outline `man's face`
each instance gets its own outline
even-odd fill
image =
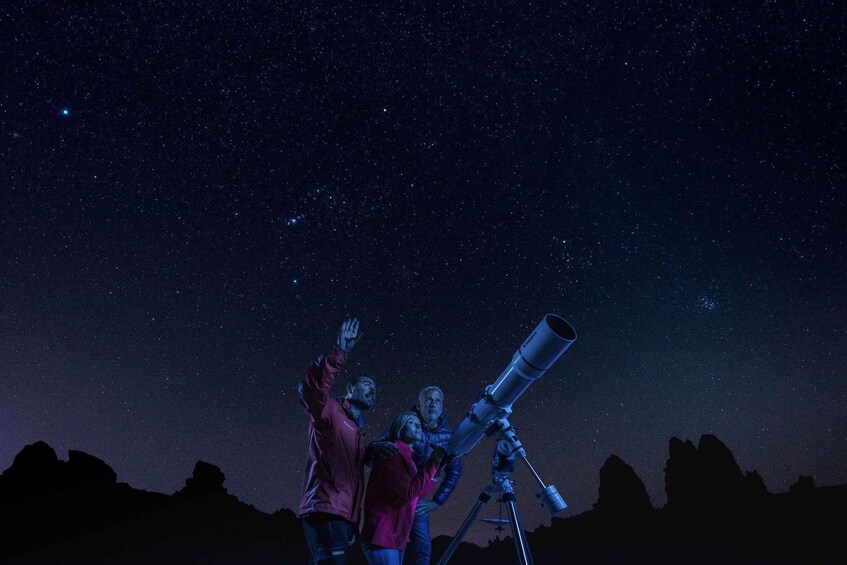
[[[422,432],[420,420],[416,416],[409,419],[399,433],[399,439],[405,443],[410,444],[420,440],[422,436]]]
[[[360,378],[354,385],[348,385],[347,389],[349,402],[356,405],[362,409],[368,409],[375,402],[376,396],[376,386],[373,380],[368,377]]]
[[[441,393],[436,390],[431,390],[422,395],[419,399],[418,409],[423,418],[428,424],[435,423],[441,415],[443,410],[443,398]]]

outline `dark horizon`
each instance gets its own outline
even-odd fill
[[[554,312],[573,324],[579,339],[516,403],[512,422],[542,480],[556,485],[573,516],[591,508],[599,485],[596,471],[613,452],[635,469],[655,506],[664,504],[665,438],[714,434],[731,447],[742,471],[758,469],[769,490],[783,493],[804,474],[820,485],[847,484],[847,188],[845,162],[846,7],[841,5],[629,4],[539,6],[511,1],[373,5],[312,5],[246,0],[211,6],[204,2],[58,2],[30,0],[0,8],[0,304],[0,465],[9,465],[21,446],[43,439],[61,453],[74,448],[103,458],[126,483],[157,493],[177,488],[201,458],[223,468],[229,490],[265,512],[298,507],[306,453],[307,420],[296,399],[296,384],[311,362],[333,345],[341,321],[355,315],[365,332],[345,371],[373,374],[380,392],[367,418],[372,439],[429,384],[442,385],[449,424],[455,425],[545,314]],[[482,441],[466,458],[465,474],[451,499],[433,515],[433,535],[453,534],[487,481],[493,442]],[[550,523],[527,471],[518,467],[516,491],[527,528]]]
[[[692,439],[672,437],[668,442],[671,446],[671,452],[666,463],[670,463],[673,458],[673,445],[676,444],[677,451],[681,446],[702,445],[704,438],[712,438],[712,443],[717,445],[719,449],[726,449],[730,459],[721,459],[718,452],[717,461],[726,468],[735,468],[739,474],[739,478],[743,476],[750,484],[747,488],[754,490],[760,488],[769,495],[786,495],[790,493],[803,492],[807,493],[811,490],[827,490],[827,488],[839,488],[839,495],[847,493],[847,483],[835,485],[827,485],[817,484],[813,476],[801,474],[785,491],[775,491],[768,488],[757,469],[744,470],[739,467],[732,453],[731,446],[727,446],[713,436],[704,433],[697,443],[692,443]],[[213,483],[218,480],[227,494],[267,515],[274,515],[287,512],[295,517],[297,513],[297,508],[278,508],[268,511],[257,507],[253,504],[243,499],[237,492],[233,492],[226,483],[226,470],[207,459],[199,459],[193,467],[194,479],[189,473],[186,478],[177,488],[166,491],[148,491],[123,481],[119,475],[114,476],[118,484],[126,485],[133,489],[156,495],[169,496],[178,495],[190,488],[192,481],[197,482],[197,473],[200,468],[207,473],[209,468],[217,470],[211,471]],[[462,539],[462,541],[484,547],[489,546],[497,540],[510,539],[507,525],[505,533],[496,533],[496,526],[490,526],[478,520],[473,525],[466,535]],[[88,467],[85,472],[91,473],[89,480],[102,480],[97,477],[108,475],[113,470],[108,461],[103,461],[97,454],[82,452],[80,450],[70,449],[77,453],[76,457],[94,458],[101,462],[94,465],[87,463]],[[530,499],[527,492],[521,493],[521,488],[516,485],[515,490],[517,495],[518,505],[527,533],[537,533],[537,527],[546,526],[543,522],[534,527],[529,527],[526,523],[526,518],[528,506],[537,507],[537,502],[534,498]],[[47,443],[40,440],[22,448],[15,456],[15,461],[24,456],[25,452],[37,447],[41,458],[46,449],[54,452],[60,464],[67,464],[69,459],[63,459],[60,453]],[[564,520],[573,517],[578,517],[591,512],[601,506],[603,496],[601,486],[591,507],[575,514],[570,507],[564,511],[557,513],[555,517]],[[669,466],[664,466],[663,471],[665,478],[665,504],[656,505],[644,489],[643,493],[644,500],[653,510],[667,510],[667,494]],[[643,481],[627,462],[622,460],[616,454],[609,454],[605,460],[603,467],[607,467],[611,463],[628,468],[643,489]],[[505,515],[505,509],[500,508],[496,500],[491,500],[485,507],[479,518],[491,517]],[[720,481],[725,480],[725,469],[719,469],[716,475],[706,474],[699,480],[712,481]],[[32,465],[38,462],[43,465],[45,459],[33,459],[31,450],[27,465]],[[620,486],[612,490],[611,498],[622,497]],[[0,480],[13,468],[12,464],[0,473]],[[435,535],[446,536],[451,538],[458,532],[454,531]],[[36,472],[35,477],[42,477],[34,480],[43,483],[45,475]],[[631,499],[626,499],[626,491],[622,501],[617,504],[633,503]],[[478,491],[474,493],[474,499],[480,492],[489,483],[482,484]],[[48,493],[52,487],[48,484],[43,484],[42,488]],[[602,470],[598,468],[598,484],[602,481]],[[624,481],[625,488],[632,488],[632,484]],[[201,480],[209,480],[209,475],[201,476]],[[533,482],[532,492],[539,490]],[[470,506],[467,512],[460,518],[464,519],[471,509]],[[516,473],[512,475],[513,480],[521,474]],[[9,506],[0,505],[5,510],[9,510]],[[716,457],[713,446],[711,457]],[[17,474],[14,480],[20,480],[21,476]],[[684,458],[680,455],[676,456],[682,460],[684,466]],[[713,473],[715,469],[707,469],[709,473]],[[529,511],[530,515],[540,513]],[[515,483],[522,483],[527,482],[519,480]],[[546,512],[541,514],[550,517]],[[610,497],[607,490],[606,498]],[[446,541],[441,543],[446,547]],[[519,462],[518,467],[523,467]],[[675,465],[680,466],[679,461]],[[742,500],[737,502],[744,504]],[[4,486],[1,481],[0,487]],[[549,519],[546,525],[549,526]],[[546,484],[551,484],[548,480]],[[608,483],[605,488],[609,488]]]
[[[121,482],[105,461],[73,449],[64,462],[49,445],[39,441],[22,449],[12,466],[0,474],[0,525],[8,535],[0,550],[0,559],[22,564],[57,561],[72,563],[138,563],[161,559],[229,563],[299,562],[308,559],[302,529],[294,512],[283,508],[270,516],[238,500],[236,493],[227,492],[225,472],[209,462],[198,462],[183,487],[171,495],[139,491]],[[538,563],[559,562],[562,552],[595,562],[618,562],[622,559],[663,563],[738,559],[779,563],[831,561],[844,554],[840,541],[844,521],[834,518],[847,499],[847,485],[816,487],[811,477],[801,477],[788,493],[769,494],[758,472],[741,472],[730,449],[713,435],[703,435],[696,444],[671,438],[665,474],[669,504],[659,510],[650,504],[644,485],[631,466],[612,454],[601,468],[598,498],[592,509],[576,516],[556,518],[551,525],[526,532],[530,550]],[[480,547],[463,542],[452,556],[454,562],[512,563],[514,545],[508,529]],[[451,537],[441,535],[434,538],[435,558],[445,555]],[[357,545],[349,556],[352,565],[364,561]],[[477,521],[469,530],[476,534],[492,529]]]
[[[789,492],[793,488],[806,485],[810,480],[814,488],[823,488],[833,486],[847,486],[847,483],[835,485],[827,485],[817,484],[812,475],[808,475],[800,474],[797,481],[793,483],[784,491],[772,491],[763,481],[763,485],[769,494],[784,494]],[[25,451],[34,447],[39,447],[39,449],[48,449],[54,452],[59,463],[68,463],[67,455],[63,460],[62,454],[48,443],[42,440],[38,440],[24,446],[15,454],[15,458],[22,456]],[[68,452],[72,451],[92,457],[104,463],[108,468],[113,469],[111,464],[94,453],[89,453],[78,449],[70,448]],[[155,494],[171,495],[178,492],[186,487],[185,479],[176,488],[165,491],[146,491]],[[206,459],[198,459],[193,467],[196,469],[197,464],[204,465],[210,465],[220,470],[226,477],[226,469],[222,468],[213,461]],[[698,445],[688,438],[684,439],[674,437],[669,440],[669,443],[678,442],[685,444],[692,443]],[[123,480],[116,473],[116,482],[122,484],[126,484],[132,488],[138,490],[144,490]],[[289,510],[296,513],[297,508],[287,508],[281,507],[268,512],[257,508],[257,510],[269,514],[282,510]],[[224,487],[230,495],[234,496],[243,502],[245,502],[237,492],[232,492],[227,484],[223,484]],[[14,466],[12,462],[4,468],[0,468],[0,477]],[[752,469],[745,471],[741,471],[747,474],[756,474],[760,476],[759,469]],[[651,500],[650,504],[656,509],[660,509],[666,506],[667,502],[661,505],[656,505]],[[609,454],[606,459],[606,463],[610,458],[615,459],[621,459],[615,454]],[[705,436],[713,437],[709,434],[704,434],[701,438]],[[186,476],[186,480],[191,477],[190,473]],[[557,517],[563,518],[564,516],[557,514]],[[730,446],[725,447],[731,452]],[[519,461],[518,467],[523,466]],[[482,484],[483,487],[491,483]],[[369,475],[368,469],[365,476]],[[512,475],[513,480],[516,475]],[[596,501],[592,506],[596,506]],[[663,471],[667,472],[666,467]],[[528,501],[522,501],[523,504]],[[537,491],[539,487],[535,487]]]

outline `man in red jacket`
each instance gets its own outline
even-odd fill
[[[335,346],[325,355],[319,357],[306,373],[300,388],[300,400],[309,415],[309,445],[303,493],[299,511],[313,563],[344,564],[346,551],[356,538],[364,489],[364,472],[365,446],[363,429],[365,422],[361,414],[372,405],[376,397],[376,384],[368,375],[359,375],[350,379],[346,386],[346,397],[333,398],[329,394],[336,377],[342,369],[349,353],[360,337],[358,320],[350,319],[343,323]]]

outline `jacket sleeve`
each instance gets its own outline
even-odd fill
[[[373,441],[369,443],[366,449],[364,463],[368,467],[372,467],[374,463],[377,456],[372,447],[373,443],[379,442],[388,441],[389,436],[389,432],[390,426],[387,426],[380,437]]]
[[[438,469],[439,464],[429,461],[413,475],[410,468],[402,455],[399,454],[385,459],[386,470],[385,485],[389,492],[402,500],[407,502],[419,497],[425,493]]]
[[[318,358],[306,372],[299,388],[299,395],[301,403],[314,419],[319,419],[323,409],[330,397],[329,393],[337,375],[343,368],[346,361],[346,352],[337,347],[333,347],[328,353]]]
[[[454,490],[458,483],[461,476],[462,470],[461,457],[455,457],[445,466],[445,475],[441,482],[437,491],[432,497],[432,501],[436,503],[440,506],[446,502]]]

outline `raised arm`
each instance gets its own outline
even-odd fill
[[[343,368],[348,354],[360,337],[358,320],[350,319],[343,323],[335,346],[326,354],[318,358],[306,372],[299,390],[301,403],[315,418],[319,417],[329,397],[329,393],[338,374]]]

